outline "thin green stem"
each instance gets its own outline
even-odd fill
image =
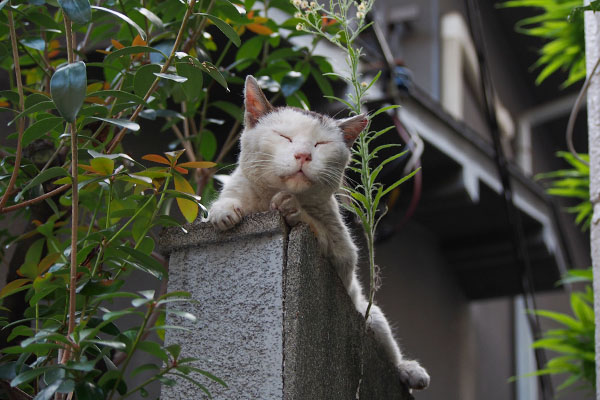
[[[174,369],[172,367],[168,367],[165,371],[161,373],[151,377],[141,384],[127,392],[126,394],[122,396],[121,400],[123,400],[133,394],[137,392],[149,384],[157,380],[161,377],[165,375],[172,369]]]
[[[127,14],[127,12],[124,5],[122,0],[118,0],[119,5],[122,11],[126,16]],[[134,39],[136,35],[135,34],[132,27],[128,24],[124,24],[127,26],[130,33],[132,39]]]
[[[224,58],[228,53],[228,51],[231,46],[233,42],[232,41],[228,41],[225,46],[214,65],[218,68],[221,64]]]
[[[133,222],[141,213],[152,200],[154,196],[148,196],[148,200],[140,207],[139,207],[131,218],[109,239],[106,244],[107,246],[114,240]]]
[[[16,32],[14,22],[11,3],[10,0],[7,6],[7,18],[8,20],[15,74],[15,79],[19,96],[19,112],[24,111],[24,97],[19,58]],[[17,145],[13,170],[7,187],[0,201],[0,210],[5,211],[4,207],[8,200],[8,198],[11,194],[15,184],[20,167],[22,154],[22,141],[24,132],[25,122],[25,118],[20,118],[17,123],[18,138],[17,139]]]
[[[95,207],[91,218],[89,224],[88,229],[86,233],[86,239],[90,235],[94,225],[95,225],[96,220],[97,216],[102,200],[103,193],[100,189],[99,193],[99,197]],[[87,240],[84,242],[82,247],[85,247],[87,244]]]
[[[187,24],[191,15],[192,15],[196,0],[189,0],[188,6],[171,52],[169,56],[163,65],[160,71],[161,73],[165,73],[168,69],[180,46],[184,36]],[[127,128],[122,128],[117,134],[107,150],[107,153],[112,153],[116,147],[121,141],[127,131]],[[142,99],[146,102],[157,87],[161,77],[156,77],[152,84]],[[136,109],[129,119],[129,121],[134,121],[138,116],[144,107],[141,103]],[[212,0],[210,4],[214,4],[214,0]]]
[[[360,82],[359,64],[362,53],[361,48],[356,48],[354,43],[365,26],[364,14],[368,13],[372,7],[374,0],[366,0],[358,5],[352,0],[329,0],[329,9],[319,5],[307,11],[299,9],[303,23],[307,25],[298,28],[307,31],[318,37],[324,38],[347,53],[346,61],[349,68],[349,75],[345,80],[351,85],[352,93],[348,95],[348,101],[352,114],[359,115],[364,102],[363,98],[368,87]],[[374,157],[369,148],[369,122],[356,141],[356,150],[353,150],[353,162],[360,164],[356,167],[360,170],[360,185],[355,188],[348,188],[350,194],[355,193],[361,195],[362,201],[355,200],[354,210],[361,219],[367,242],[369,265],[369,278],[370,286],[367,307],[364,318],[368,318],[373,302],[376,289],[376,270],[374,254],[374,241],[377,218],[376,200],[378,184],[372,181],[372,170],[369,164]],[[320,15],[322,14],[339,22],[340,29],[336,35],[332,36],[322,29]],[[357,12],[356,19],[349,15],[356,10],[362,12],[362,16]],[[339,35],[342,31],[347,42],[342,42]],[[353,25],[355,19],[357,23]]]
[[[164,202],[166,191],[170,182],[170,175],[165,180],[165,181],[161,195],[157,205],[152,215],[142,233],[139,237],[133,249],[137,249],[141,244],[144,238],[148,232],[151,228],[155,218],[160,211]],[[124,271],[121,268],[115,275],[113,279],[116,280],[120,275]],[[124,260],[124,264],[128,262],[129,256]]]
[[[118,386],[121,381],[124,374],[132,357],[135,352],[140,341],[143,335],[150,317],[154,308],[155,307],[150,306],[147,311],[144,317],[142,324],[139,329],[131,347],[123,364],[121,371],[121,373],[116,380],[110,393],[108,397],[108,400],[112,399]]]
[[[113,187],[112,182],[112,180],[109,184],[109,189],[107,197],[107,207],[105,225],[105,229],[109,230],[110,224],[110,217],[112,197],[112,191]]]
[[[71,165],[73,186],[72,187],[71,218],[71,244],[70,265],[69,306],[68,334],[70,335],[74,331],[75,325],[76,299],[77,271],[77,251],[79,203],[78,182],[78,155],[77,144],[76,125],[74,121],[71,125],[71,153],[72,163]],[[67,361],[70,357],[70,353],[67,349],[63,358],[63,363]]]

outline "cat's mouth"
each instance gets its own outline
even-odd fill
[[[282,176],[281,177],[282,181],[286,182],[291,181],[302,182],[307,183],[311,183],[311,181],[302,170],[298,170],[297,172],[290,174]]]

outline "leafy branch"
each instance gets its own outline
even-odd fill
[[[363,81],[358,69],[363,50],[354,43],[361,33],[371,25],[364,19],[373,7],[374,0],[366,0],[357,4],[352,0],[331,0],[328,8],[315,2],[309,2],[301,0],[291,0],[297,10],[294,16],[300,21],[295,28],[299,31],[304,31],[326,40],[344,51],[347,55],[346,62],[349,68],[349,76],[333,73],[328,74],[342,79],[352,88],[346,100],[332,95],[325,97],[344,103],[353,115],[359,115],[364,105],[364,98],[369,89],[376,83],[381,75],[381,71],[369,82]],[[379,209],[382,198],[419,171],[417,170],[399,179],[387,188],[376,179],[385,165],[402,156],[406,153],[400,152],[382,160],[377,164],[380,151],[400,145],[392,144],[374,147],[374,140],[392,128],[375,131],[370,130],[370,122],[375,116],[399,106],[387,106],[376,111],[371,115],[365,128],[360,134],[352,151],[352,157],[349,169],[360,175],[360,181],[355,187],[349,186],[344,188],[351,203],[342,205],[355,214],[361,221],[367,244],[369,267],[369,295],[365,318],[368,318],[378,285],[377,268],[375,261],[375,236],[378,223],[387,211]]]

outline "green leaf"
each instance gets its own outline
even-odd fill
[[[158,300],[161,300],[166,299],[172,297],[177,297],[184,298],[188,299],[191,298],[191,294],[189,292],[185,291],[176,291],[172,292],[169,292],[159,297]]]
[[[594,312],[593,308],[584,301],[582,297],[581,293],[571,293],[571,306],[575,314],[580,321],[585,325],[590,326],[594,326]]]
[[[420,171],[420,168],[413,171],[386,188],[387,189],[383,190],[382,197],[389,193],[389,192],[393,190],[398,186],[406,181],[411,178]]]
[[[137,307],[136,308],[141,306],[147,304],[153,300],[151,299],[142,298],[133,299],[131,303],[133,307]]]
[[[192,371],[199,373],[214,381],[218,383],[227,389],[228,385],[223,380],[208,372],[199,368],[191,366],[187,367]],[[183,360],[180,360],[181,363],[183,363]]]
[[[281,82],[281,91],[284,96],[288,97],[295,93],[302,85],[304,82],[304,77],[301,72],[295,71],[289,71],[283,78]]]
[[[252,64],[253,60],[256,60],[262,48],[265,36],[261,35],[258,35],[244,42],[238,50],[236,54],[236,61],[247,60],[246,62],[238,64],[236,67],[236,70],[241,71],[245,69]]]
[[[311,74],[317,83],[318,84],[319,88],[323,94],[329,96],[333,96],[334,92],[332,87],[328,79],[320,73],[320,71],[314,68],[311,68]]]
[[[212,160],[216,153],[218,145],[215,135],[211,131],[205,130],[202,135],[200,142],[200,146],[199,150],[202,156],[206,160]]]
[[[168,362],[168,356],[166,352],[158,343],[150,341],[143,341],[138,344],[137,348],[150,354],[160,359],[165,362]]]
[[[33,285],[27,283],[31,282],[31,279],[18,278],[12,281],[4,286],[0,291],[0,299],[29,288]]]
[[[16,196],[15,201],[19,201],[28,190],[47,181],[55,178],[61,176],[69,176],[69,174],[64,168],[60,167],[51,167],[41,173],[37,175],[22,189],[20,193]]]
[[[54,103],[51,99],[46,101],[42,101],[34,104],[27,108],[10,121],[7,125],[11,125],[18,119],[28,115],[36,112],[43,111],[55,108]]]
[[[83,344],[91,343],[106,347],[113,348],[119,350],[124,350],[126,347],[125,343],[117,341],[99,340],[93,339],[89,339],[82,342]]]
[[[63,117],[52,117],[46,118],[39,120],[30,126],[24,131],[22,141],[22,146],[25,147],[34,141],[40,138],[53,131],[57,127],[63,123]]]
[[[243,121],[243,113],[242,109],[238,106],[230,102],[224,101],[215,101],[210,105],[218,108],[222,110],[234,118],[238,121]]]
[[[239,47],[241,43],[240,37],[236,32],[231,26],[221,19],[213,15],[205,13],[197,13],[197,15],[202,15],[210,19],[225,36],[237,47]]]
[[[61,380],[63,379],[58,379],[51,384],[46,387],[38,393],[34,399],[35,400],[48,400],[52,399],[54,395],[58,390],[61,385],[66,381]]]
[[[186,375],[178,373],[175,373],[171,372],[172,374],[180,377],[190,382],[202,390],[207,396],[211,397],[210,393],[206,387],[205,387],[200,383],[194,379]]]
[[[67,122],[75,122],[77,115],[83,104],[86,94],[87,78],[85,62],[79,61],[74,63],[64,66],[56,70],[51,79],[50,84],[50,91],[54,102],[59,112]]]
[[[30,369],[17,375],[10,383],[12,387],[15,387],[31,381],[40,375],[55,367],[38,367],[40,368]]]
[[[172,80],[176,82],[181,83],[185,82],[189,79],[188,78],[181,76],[173,74],[169,74],[157,72],[153,73],[153,75],[154,75],[161,78]]]
[[[176,70],[179,75],[183,77],[187,78],[187,83],[181,86],[186,97],[190,102],[198,98],[198,96],[202,93],[203,77],[202,71],[198,68],[191,64],[183,62],[179,63],[176,63]]]
[[[75,393],[77,400],[104,400],[105,398],[103,391],[97,386],[93,382],[79,382],[75,387]]]
[[[146,270],[154,275],[160,279],[166,274],[166,270],[162,264],[154,258],[137,250],[127,246],[119,246],[118,249],[123,252],[129,255],[139,262]]]
[[[90,118],[106,122],[120,127],[128,129],[132,131],[138,131],[140,128],[139,124],[136,123],[125,119],[102,118],[100,118],[102,117],[90,117]]]
[[[87,24],[91,20],[92,16],[89,0],[58,0],[59,5],[63,10],[66,15],[74,22],[81,25]]]
[[[8,342],[12,341],[15,338],[19,336],[23,336],[30,337],[34,335],[34,332],[30,327],[22,325],[17,325],[11,332],[7,339]]]
[[[166,313],[173,314],[185,319],[195,322],[197,319],[194,315],[188,312],[178,310],[166,309]]]
[[[91,6],[91,8],[109,13],[123,20],[136,29],[141,38],[146,42],[147,38],[144,30],[131,19],[125,15],[121,13],[104,7],[96,6]]]
[[[379,109],[372,114],[370,115],[370,119],[371,119],[380,114],[387,111],[392,109],[396,109],[402,107],[399,105],[391,105],[389,106],[383,107]]]
[[[110,64],[115,60],[120,57],[143,53],[158,53],[166,58],[165,54],[161,51],[155,48],[147,46],[129,46],[112,52],[105,57],[103,63],[106,64]],[[152,65],[157,65],[155,64],[149,64]]]
[[[142,372],[152,370],[159,370],[160,368],[156,365],[151,363],[147,363],[137,367],[132,371],[130,375],[132,378]]]
[[[178,359],[181,352],[181,346],[178,344],[172,344],[174,345],[170,345],[165,348],[172,356],[176,361]]]
[[[45,41],[41,38],[36,38],[38,37],[34,38],[25,38],[20,40],[20,43],[27,47],[40,51],[44,51],[45,47]]]
[[[165,26],[164,25],[163,21],[155,14],[151,11],[145,8],[141,7],[140,8],[136,8],[137,11],[145,17],[154,25],[161,29]]]
[[[210,76],[229,92],[226,80],[217,67],[208,61],[204,61],[197,64],[195,64]]]
[[[578,332],[582,330],[582,324],[578,321],[568,315],[556,312],[545,310],[535,310],[531,312],[543,317],[549,318],[566,326]]]
[[[102,90],[100,91],[92,92],[87,94],[87,97],[114,97],[120,101],[134,102],[136,104],[140,105],[149,106],[143,99],[141,96],[120,90]]]
[[[112,175],[114,168],[114,162],[111,158],[97,157],[90,160],[90,164],[95,170],[104,174],[105,175]]]
[[[177,196],[176,201],[181,212],[188,222],[191,223],[195,220],[198,214],[198,210],[199,206],[196,202],[178,197]],[[195,194],[195,192],[187,180],[178,174],[174,174],[174,180],[175,190],[185,193]]]
[[[135,74],[133,86],[134,86],[134,91],[137,95],[141,97],[145,96],[147,92],[156,78],[154,74],[160,72],[161,68],[158,64],[149,64],[138,68]]]

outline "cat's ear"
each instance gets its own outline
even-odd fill
[[[364,130],[368,123],[367,119],[366,114],[361,114],[356,116],[344,119],[338,121],[338,125],[343,133],[344,140],[350,148],[354,142],[361,132]]]
[[[247,127],[252,128],[262,116],[272,111],[273,107],[267,100],[258,83],[254,77],[250,75],[246,76],[244,96],[245,107],[244,122]]]

